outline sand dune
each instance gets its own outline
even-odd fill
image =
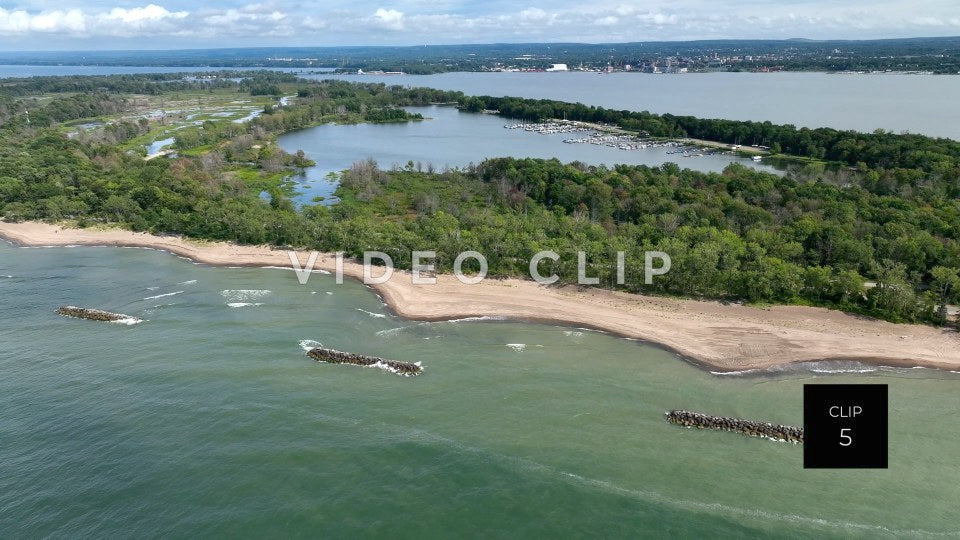
[[[440,275],[436,285],[413,285],[409,273],[397,271],[389,281],[375,287],[393,311],[404,317],[419,320],[438,320],[476,316],[503,316],[514,319],[567,324],[607,331],[615,334],[658,344],[716,370],[762,369],[789,363],[824,360],[852,360],[875,364],[960,369],[960,333],[921,325],[894,324],[820,308],[785,306],[762,308],[700,301],[644,296],[575,286],[545,287],[523,279],[489,280],[467,286],[449,275]],[[0,236],[21,245],[36,246],[88,245],[142,247],[165,250],[204,264],[223,266],[291,266],[287,252],[266,247],[195,241],[120,230],[70,229],[43,223],[0,223]],[[344,276],[362,279],[362,265],[345,260]],[[318,259],[316,269],[335,271],[335,256],[326,253]],[[307,261],[307,253],[300,253],[300,261]]]

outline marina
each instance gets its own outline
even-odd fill
[[[505,124],[503,128],[544,135],[586,133],[583,136],[563,139],[564,144],[588,144],[623,150],[641,150],[667,148],[666,154],[682,157],[701,157],[707,155],[735,155],[734,149],[724,150],[719,148],[703,147],[679,141],[659,139],[626,133],[614,126],[597,126],[581,122],[564,120],[555,120],[546,122]],[[755,157],[752,161],[761,161]]]

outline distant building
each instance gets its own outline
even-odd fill
[[[559,63],[561,64],[552,64],[551,67],[546,69],[547,72],[552,72],[569,71],[567,64],[563,63]]]

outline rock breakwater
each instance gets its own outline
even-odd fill
[[[673,424],[684,426],[733,432],[749,436],[760,437],[795,443],[802,443],[804,438],[804,429],[799,427],[753,421],[730,417],[715,416],[683,410],[674,410],[666,413],[666,420]]]
[[[105,322],[114,322],[128,324],[134,324],[140,322],[140,319],[123,314],[109,312],[96,309],[84,308],[73,306],[62,306],[55,311],[63,316]]]
[[[320,362],[339,364],[349,364],[368,367],[377,367],[402,376],[417,376],[423,372],[423,367],[419,362],[415,363],[395,361],[376,357],[362,355],[325,348],[315,347],[306,352],[308,356]]]

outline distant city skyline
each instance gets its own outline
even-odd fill
[[[292,1],[238,2],[221,0],[202,4],[180,0],[140,3],[121,0],[78,2],[71,1],[31,0],[0,4],[0,50],[117,49],[165,49],[268,46],[401,45],[524,42],[580,42],[589,43],[711,39],[869,39],[960,35],[960,3],[955,0],[881,1],[850,1],[841,5],[823,0],[790,0],[773,2],[764,0],[691,0],[639,2],[575,2],[567,0],[518,3],[505,1],[473,2],[459,0],[335,1],[316,3]]]

